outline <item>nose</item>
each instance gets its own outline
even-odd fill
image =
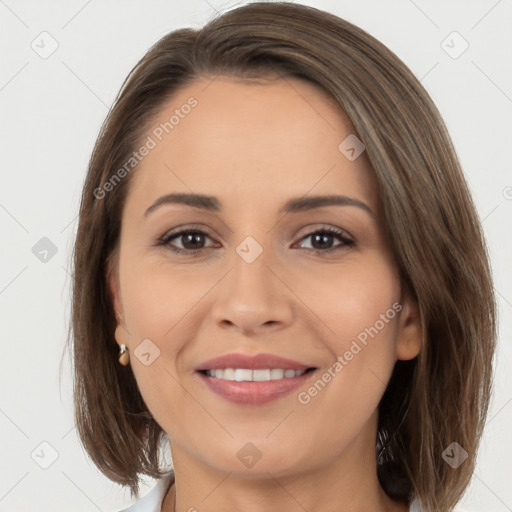
[[[245,335],[262,333],[281,329],[291,323],[293,319],[293,294],[286,285],[287,279],[286,271],[273,259],[269,258],[269,250],[265,249],[257,259],[249,263],[237,253],[233,256],[231,269],[221,282],[218,295],[213,305],[213,321],[220,327],[239,331]]]

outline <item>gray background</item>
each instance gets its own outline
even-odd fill
[[[182,26],[201,27],[217,10],[244,3],[208,0],[178,1],[63,0],[54,2],[0,0],[1,39],[0,104],[1,154],[0,223],[2,238],[0,277],[0,322],[1,344],[0,369],[0,511],[114,511],[130,503],[129,494],[103,477],[86,457],[77,439],[72,413],[72,386],[67,358],[60,383],[59,368],[69,317],[70,252],[75,231],[80,193],[88,159],[101,124],[126,74],[152,44],[169,31]],[[473,481],[461,504],[469,511],[504,512],[512,509],[512,488],[510,484],[512,444],[512,384],[510,335],[512,299],[510,222],[512,209],[511,142],[512,120],[512,4],[511,0],[451,1],[400,0],[394,1],[318,1],[303,2],[332,12],[362,27],[391,48],[418,76],[438,106],[448,126],[474,196],[489,243],[500,311],[500,339],[493,401]]]

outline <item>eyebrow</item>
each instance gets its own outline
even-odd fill
[[[320,196],[314,196],[295,198],[288,200],[279,211],[279,213],[293,213],[305,211],[328,206],[348,206],[357,207],[365,211],[373,217],[376,215],[367,204],[360,200],[346,196],[340,195],[322,195]],[[144,218],[163,205],[168,204],[182,204],[201,209],[214,212],[222,210],[220,202],[216,197],[207,195],[190,193],[171,193],[160,197],[144,212]]]

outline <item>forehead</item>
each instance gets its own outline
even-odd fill
[[[132,187],[134,199],[147,202],[164,193],[177,191],[203,193],[224,197],[238,207],[249,202],[282,201],[283,196],[301,196],[309,192],[316,193],[348,192],[375,204],[376,198],[374,180],[370,165],[364,152],[354,161],[349,161],[337,146],[356,131],[335,100],[320,88],[304,80],[291,78],[245,83],[230,77],[200,78],[176,92],[162,107],[150,122],[145,141],[152,140],[151,149],[138,165],[133,177]]]

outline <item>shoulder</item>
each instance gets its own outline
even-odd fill
[[[120,512],[161,512],[162,503],[168,488],[174,480],[174,472],[171,471],[158,480],[152,489],[145,495],[137,500],[137,501],[127,508],[117,511]]]

